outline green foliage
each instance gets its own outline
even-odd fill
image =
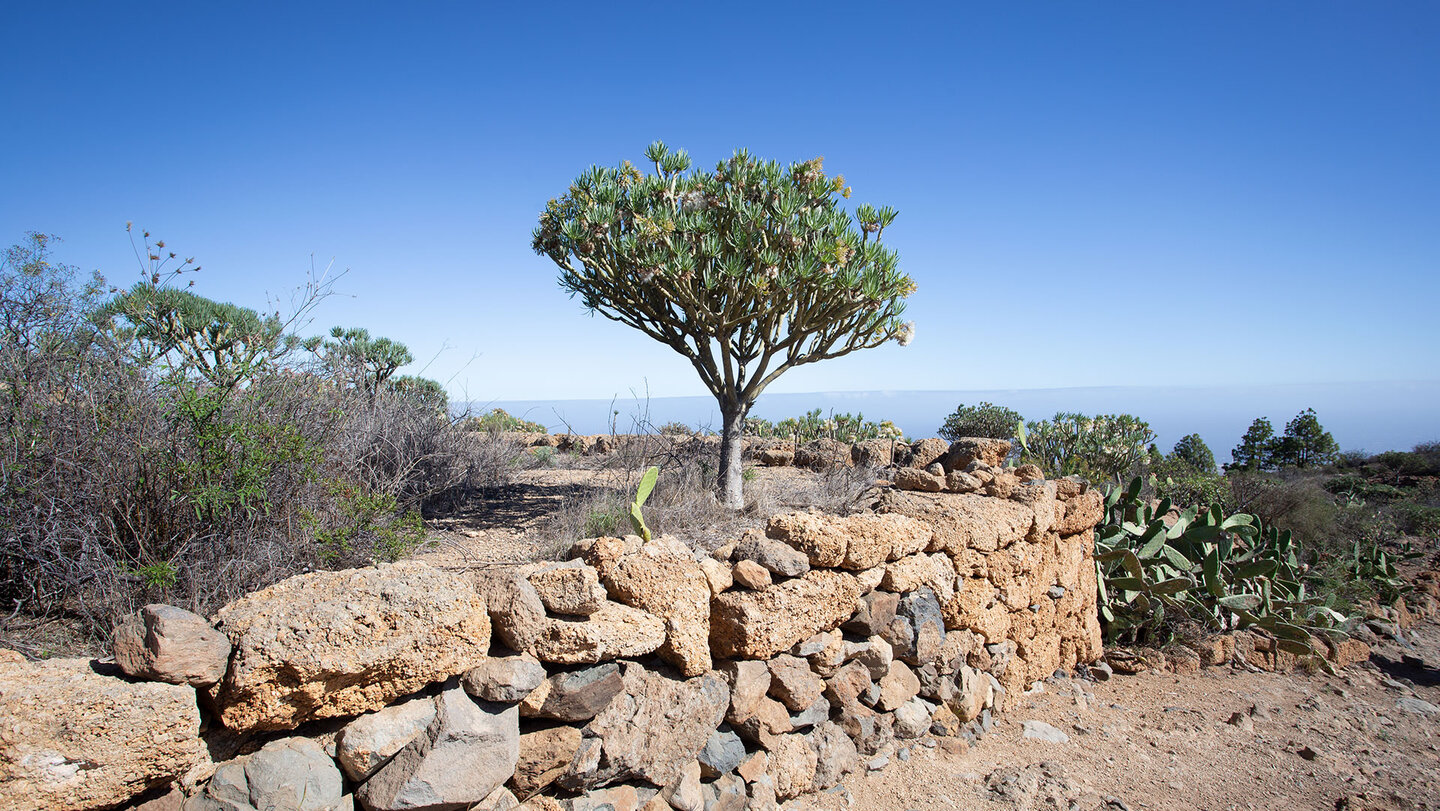
[[[553,447],[543,446],[533,448],[533,455],[537,465],[544,467],[553,467],[557,464],[556,455],[556,451]]]
[[[689,436],[695,433],[689,426],[681,422],[673,421],[660,426],[657,430],[659,434],[673,436]]]
[[[1215,457],[1202,438],[1197,433],[1184,436],[1174,446],[1170,455],[1177,460],[1186,464],[1200,472],[1211,473],[1216,470],[1216,464]]]
[[[939,436],[952,442],[965,437],[980,437],[1000,439],[1013,439],[1023,418],[1019,413],[1011,409],[986,402],[982,402],[976,406],[959,405],[945,420],[939,431]]]
[[[141,566],[129,572],[139,578],[146,589],[161,591],[168,590],[176,585],[178,578],[178,571],[174,564],[169,561],[160,561],[146,565]]]
[[[1389,552],[1376,540],[1364,541],[1356,540],[1348,554],[1342,560],[1344,573],[1348,579],[1369,584],[1376,590],[1376,598],[1384,605],[1392,605],[1414,587],[1401,579],[1395,563],[1416,559],[1423,556],[1422,552],[1412,550],[1407,543],[1397,552]]]
[[[1077,475],[1096,481],[1107,480],[1117,481],[1147,458],[1147,448],[1156,436],[1146,422],[1128,414],[1087,416],[1081,414],[1061,412],[1049,420],[1027,422],[1022,433],[1022,462],[1038,464],[1050,477]]]
[[[659,467],[653,466],[645,471],[637,487],[635,495],[628,508],[629,517],[636,534],[646,541],[651,540],[651,533],[644,520],[642,512],[643,505],[650,495],[654,488],[659,475]]]
[[[827,178],[818,159],[788,166],[757,159],[742,150],[710,171],[693,170],[689,155],[656,142],[645,151],[655,173],[646,175],[627,161],[613,168],[595,166],[578,177],[563,196],[548,203],[533,234],[532,247],[560,267],[560,284],[592,311],[641,331],[687,358],[719,404],[723,423],[719,483],[723,505],[741,507],[740,458],[744,417],[764,389],[788,369],[896,341],[905,346],[914,336],[913,326],[900,321],[905,299],[916,287],[899,269],[897,254],[879,241],[897,213],[888,207],[857,206],[853,216],[839,204],[848,191],[843,178]]]
[[[1398,529],[1407,534],[1429,539],[1440,539],[1440,507],[1412,502],[1397,503],[1392,509]]]
[[[1225,515],[1218,506],[1203,511],[1191,506],[1169,527],[1163,518],[1172,508],[1168,499],[1153,506],[1141,497],[1143,482],[1137,478],[1126,488],[1112,488],[1105,499],[1106,519],[1096,530],[1096,557],[1101,615],[1110,640],[1158,641],[1169,619],[1198,620],[1213,630],[1257,627],[1274,635],[1282,649],[1301,655],[1316,654],[1312,636],[1341,637],[1349,619],[1334,608],[1335,596],[1314,594],[1308,589],[1301,549],[1289,531],[1277,529],[1248,514]]]
[[[393,494],[372,492],[352,482],[331,481],[327,488],[337,515],[322,524],[310,513],[309,518],[315,525],[315,536],[320,545],[320,556],[329,563],[338,564],[360,560],[393,561],[405,556],[424,540],[425,532],[423,520],[417,510],[402,511],[398,500]]]
[[[862,413],[830,413],[829,417],[824,416],[822,410],[818,408],[799,416],[788,418],[773,423],[762,418],[750,417],[745,420],[746,435],[764,438],[781,438],[801,444],[824,438],[853,443],[874,439],[900,439],[904,434],[889,420],[878,422],[866,421]]]
[[[591,509],[584,520],[581,530],[581,537],[585,538],[615,536],[619,535],[622,528],[628,520],[628,511],[623,507],[616,505],[611,505]]]
[[[478,417],[472,418],[466,422],[466,428],[470,430],[501,432],[547,433],[546,427],[536,422],[528,421],[512,415],[500,408],[495,408]]]
[[[226,399],[219,389],[196,386],[183,379],[168,382],[175,394],[169,402],[169,417],[178,429],[172,435],[182,446],[171,445],[169,467],[176,475],[170,501],[191,506],[200,520],[223,521],[228,513],[239,511],[250,515],[271,510],[270,480],[278,469],[295,469],[304,481],[314,476],[319,460],[319,450],[295,427],[226,411]]]
[[[1273,449],[1274,465],[1282,467],[1308,468],[1332,464],[1339,453],[1339,447],[1331,434],[1323,429],[1313,409],[1307,409],[1287,423],[1285,433]]]

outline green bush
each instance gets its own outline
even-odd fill
[[[525,420],[511,415],[502,409],[495,408],[490,411],[466,421],[465,426],[468,430],[499,432],[548,433],[546,428],[539,423]]]
[[[1020,437],[1022,462],[1035,463],[1051,477],[1078,475],[1094,481],[1115,481],[1142,464],[1148,457],[1147,449],[1156,437],[1146,422],[1128,414],[1087,416],[1081,414],[1061,412],[1049,420],[1028,422]]]
[[[1440,539],[1440,507],[1410,502],[1393,505],[1391,509],[1398,529],[1409,535],[1430,539]]]
[[[1023,418],[1019,413],[1011,409],[986,402],[982,402],[976,406],[959,405],[945,420],[939,430],[939,436],[952,442],[967,437],[977,437],[1001,439],[1013,439]]]

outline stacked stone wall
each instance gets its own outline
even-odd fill
[[[676,539],[598,538],[577,542],[566,561],[447,573],[416,562],[295,577],[226,606],[211,623],[169,607],[149,607],[118,629],[116,667],[0,660],[0,711],[14,721],[0,733],[0,805],[8,808],[107,807],[164,792],[170,808],[218,809],[602,808],[701,811],[766,807],[835,785],[849,772],[881,766],[892,753],[923,740],[973,743],[1028,684],[1101,657],[1091,533],[1100,516],[1100,494],[1072,481],[1047,481],[1034,470],[1004,468],[1000,445],[963,442],[925,450],[934,458],[885,490],[869,511],[845,517],[807,512],[788,513],[713,552],[698,552]],[[50,681],[66,684],[62,709],[45,703]],[[147,713],[103,714],[133,698]]]

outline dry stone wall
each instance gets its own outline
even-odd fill
[[[0,714],[18,720],[0,733],[0,806],[11,808],[107,808],[170,791],[160,801],[182,809],[509,809],[764,809],[801,794],[833,788],[847,772],[880,767],[893,752],[922,738],[974,742],[1029,683],[1101,657],[1090,534],[1100,515],[1098,494],[1072,481],[1047,481],[1034,470],[1002,468],[1005,449],[982,440],[923,448],[927,463],[885,490],[869,512],[846,516],[789,513],[709,554],[674,539],[598,538],[578,542],[566,561],[446,573],[417,562],[295,577],[225,607],[211,623],[169,607],[148,607],[117,629],[117,661],[130,677],[91,672],[90,663],[0,663]],[[64,709],[47,705],[46,695],[64,695]],[[144,712],[114,710],[130,701]]]

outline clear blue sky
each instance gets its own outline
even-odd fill
[[[204,265],[197,291],[253,307],[301,282],[312,257],[350,270],[313,327],[358,326],[404,341],[425,362],[448,346],[425,372],[474,400],[608,396],[647,386],[655,396],[704,393],[686,362],[635,332],[587,313],[557,287],[554,267],[528,249],[536,214],[588,165],[634,159],[657,137],[711,165],[739,146],[784,162],[823,155],[863,200],[900,209],[887,235],[920,288],[910,303],[918,340],[790,372],[774,391],[1015,388],[1155,384],[1237,384],[1440,379],[1440,3],[1307,2],[810,4],[438,3],[7,3],[1,11],[0,92],[9,119],[0,131],[0,235],[7,245],[32,229],[61,235],[60,258],[128,284],[136,272],[123,224],[131,219]]]

